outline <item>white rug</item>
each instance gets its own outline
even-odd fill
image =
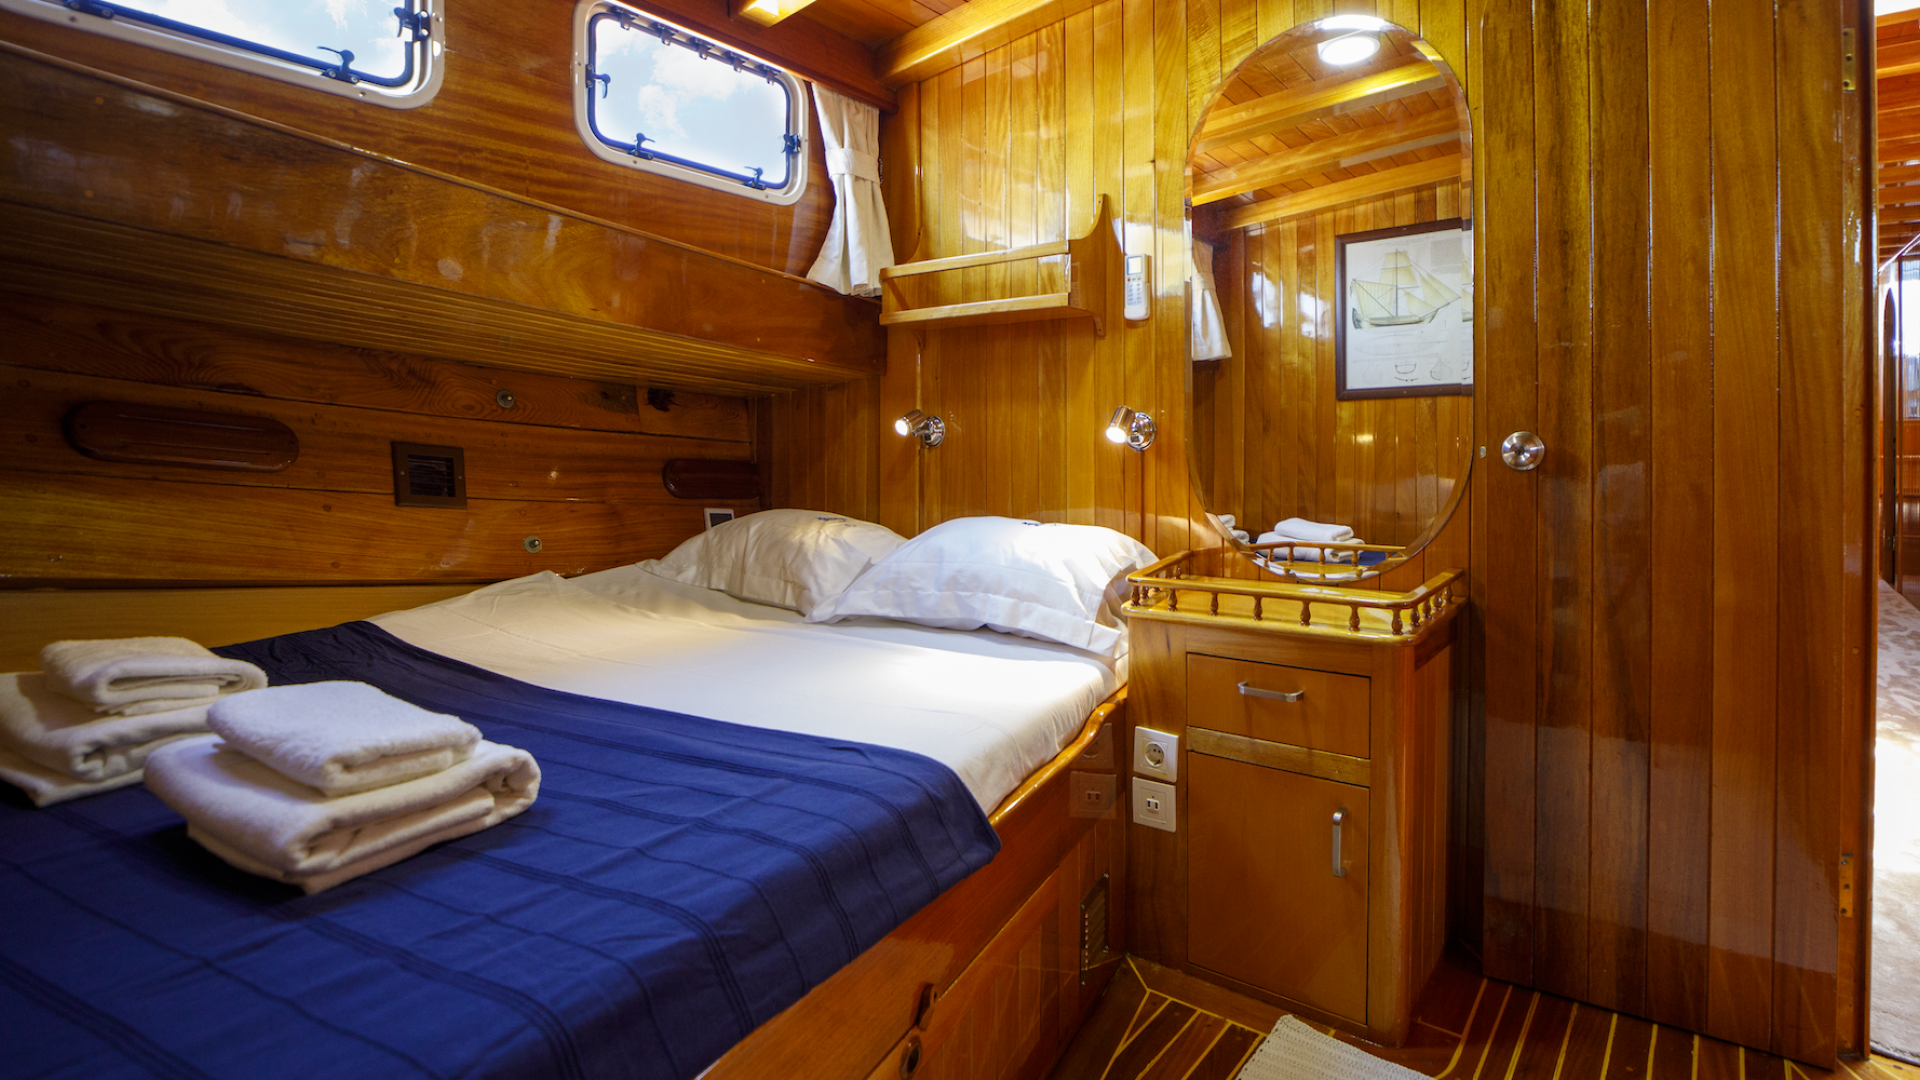
[[[1871,1043],[1882,1053],[1920,1064],[1920,611],[1882,581],[1880,586],[1874,848]]]
[[[1355,1047],[1319,1032],[1291,1015],[1281,1019],[1238,1074],[1238,1080],[1428,1080],[1422,1074],[1370,1055]]]

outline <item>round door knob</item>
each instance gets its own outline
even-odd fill
[[[1510,467],[1518,471],[1530,471],[1538,467],[1546,452],[1546,444],[1533,432],[1519,431],[1511,434],[1502,442],[1500,449],[1502,460]]]

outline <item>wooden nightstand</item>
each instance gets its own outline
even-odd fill
[[[1449,741],[1460,573],[1445,573],[1408,593],[1179,576],[1186,557],[1177,555],[1132,578],[1130,682],[1135,724],[1180,737],[1173,832],[1133,824],[1129,843],[1135,953],[1392,1046],[1405,1041],[1413,1007],[1444,946]]]

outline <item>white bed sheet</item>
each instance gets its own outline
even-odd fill
[[[410,644],[490,671],[548,688],[735,723],[894,747],[935,758],[954,770],[983,808],[990,810],[1073,737],[1093,709],[1125,680],[1124,664],[1061,645],[985,631],[948,631],[877,619],[861,619],[833,625],[807,624],[794,612],[738,600],[656,575],[645,563],[567,579],[547,572],[488,586],[462,596],[370,620]]]

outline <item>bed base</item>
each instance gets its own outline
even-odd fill
[[[702,1074],[704,1080],[763,1080],[767,1077],[892,1080],[1043,1077],[1070,1040],[1124,953],[1125,826],[1118,747],[1129,746],[1124,687],[1094,710],[1076,740],[1011,794],[990,816],[1003,847],[992,863],[960,882],[809,994],[755,1031]],[[1082,905],[1105,877],[1107,935],[1099,956],[1082,957]]]

